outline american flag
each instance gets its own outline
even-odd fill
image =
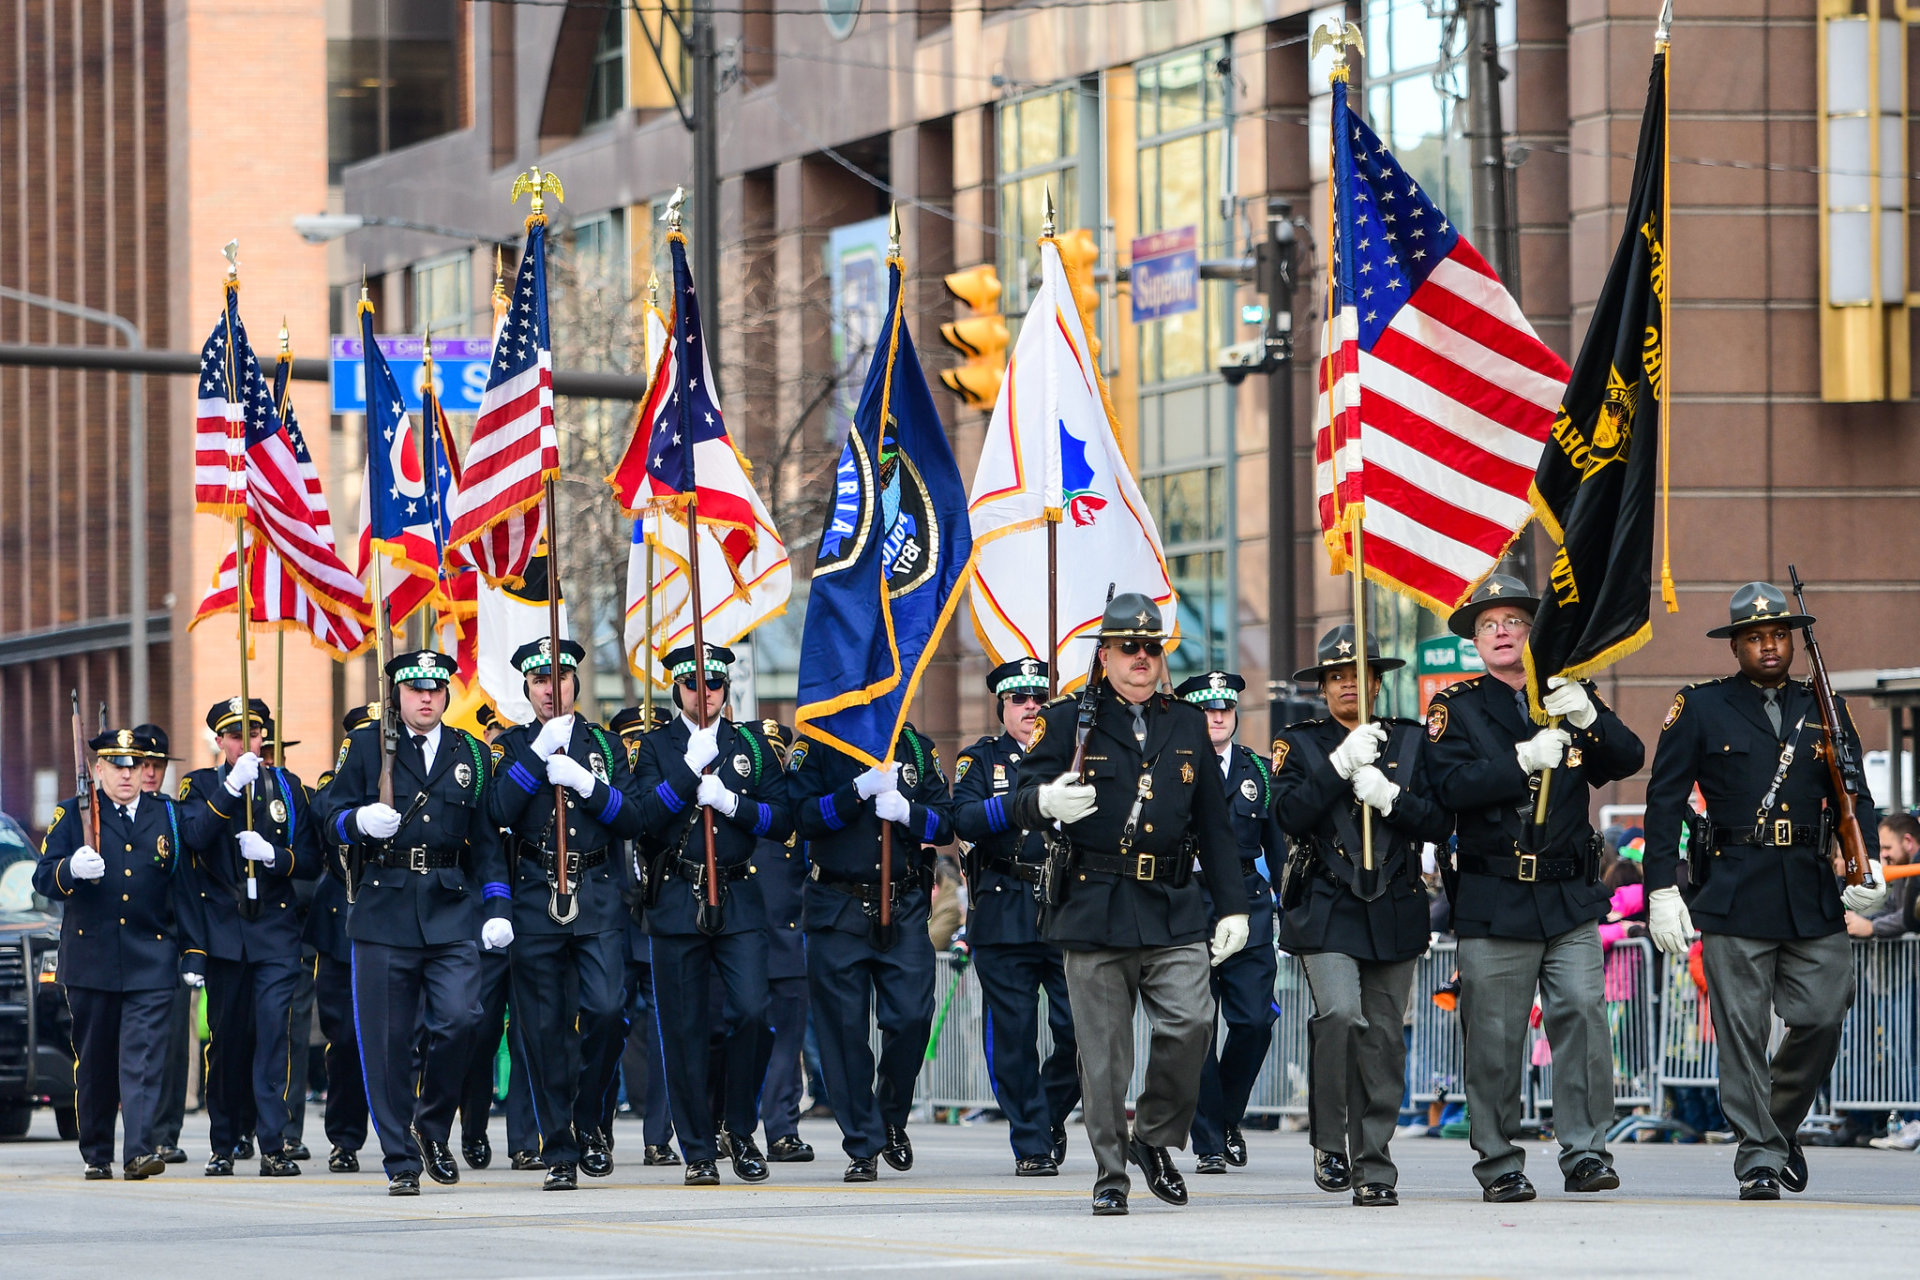
[[[236,380],[229,362],[232,348],[229,341],[232,326],[237,323],[237,288],[227,289],[222,317],[214,326],[202,349],[195,435],[195,510],[231,519],[246,512],[245,437],[244,403],[226,393]]]
[[[1384,142],[1349,109],[1346,83],[1335,81],[1331,121],[1334,213],[1334,266],[1320,363],[1315,445],[1315,485],[1321,526],[1337,574],[1349,568],[1352,519],[1362,518],[1366,574],[1441,612],[1452,610],[1495,565],[1532,514],[1527,492],[1569,376],[1566,364],[1540,341],[1511,296],[1483,259],[1398,162]]]
[[[496,334],[490,373],[464,466],[462,487],[450,498],[451,548],[468,547],[474,563],[490,582],[510,584],[520,579],[541,535],[539,512],[545,478],[559,476],[559,459],[554,416],[546,286],[544,270],[545,222],[538,218],[532,220],[507,314]]]
[[[287,569],[280,557],[256,535],[248,535],[250,626],[261,629],[294,629],[305,632],[315,645],[341,660],[357,655],[371,644],[373,634],[365,623],[351,614],[332,612],[320,606]],[[209,590],[188,626],[189,631],[207,618],[237,610],[236,554],[231,550],[226,553]]]

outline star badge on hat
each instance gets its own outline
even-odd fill
[[[1151,616],[1147,611],[1143,610],[1134,616],[1134,620],[1137,625],[1144,628],[1152,621]]]
[[[1347,655],[1351,653],[1353,648],[1351,641],[1343,639],[1336,646],[1337,651],[1342,655]]]
[[[1490,581],[1487,585],[1486,591],[1489,596],[1497,596],[1501,594],[1503,590],[1503,585],[1497,581]]]

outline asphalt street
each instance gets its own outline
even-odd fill
[[[567,1195],[540,1192],[540,1175],[492,1168],[449,1188],[426,1184],[419,1199],[389,1199],[374,1157],[360,1175],[327,1174],[322,1148],[299,1179],[259,1179],[250,1161],[231,1179],[204,1178],[204,1120],[192,1116],[183,1143],[194,1160],[145,1183],[83,1183],[75,1146],[55,1140],[50,1113],[42,1111],[28,1140],[0,1143],[0,1276],[13,1277],[267,1277],[541,1277],[890,1275],[1086,1276],[1497,1277],[1791,1277],[1911,1275],[1920,1249],[1920,1155],[1859,1149],[1810,1151],[1812,1182],[1807,1194],[1771,1205],[1736,1202],[1729,1146],[1624,1145],[1615,1151],[1624,1188],[1598,1196],[1563,1195],[1550,1150],[1530,1143],[1529,1171],[1544,1194],[1532,1204],[1493,1207],[1480,1202],[1465,1142],[1409,1138],[1396,1143],[1402,1206],[1364,1211],[1313,1187],[1303,1134],[1249,1132],[1250,1167],[1217,1177],[1188,1177],[1194,1201],[1182,1210],[1156,1202],[1136,1176],[1129,1218],[1090,1217],[1091,1160],[1077,1124],[1062,1177],[1015,1180],[1004,1125],[913,1126],[917,1164],[904,1175],[883,1166],[878,1184],[845,1186],[834,1126],[809,1122],[802,1133],[821,1153],[811,1165],[776,1165],[768,1183],[689,1190],[677,1170],[638,1166],[639,1125],[619,1124],[614,1175]]]

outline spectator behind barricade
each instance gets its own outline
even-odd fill
[[[1920,901],[1916,900],[1915,877],[1889,880],[1888,892],[1882,910],[1869,918],[1850,911],[1845,912],[1846,931],[1854,938],[1896,937],[1920,931]],[[1882,866],[1890,866],[1911,863],[1920,857],[1920,822],[1911,813],[1894,813],[1882,817],[1879,827]]]
[[[934,884],[928,922],[930,939],[936,952],[945,951],[964,923],[964,892],[958,861],[949,853],[938,853],[935,861]]]

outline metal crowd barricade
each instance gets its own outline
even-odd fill
[[[1829,1089],[1832,1110],[1884,1111],[1920,1109],[1920,976],[1920,935],[1855,942],[1853,949],[1853,1003],[1842,1030],[1841,1045]]]
[[[1457,972],[1456,942],[1450,940],[1435,941],[1417,963],[1410,996],[1411,1030],[1407,1076],[1410,1099],[1415,1104],[1428,1104],[1443,1096],[1456,1099],[1463,1098],[1463,1049],[1458,1013],[1440,1008],[1432,1002],[1434,993],[1454,980]]]
[[[1659,1028],[1658,955],[1647,938],[1627,938],[1608,946],[1605,953],[1603,996],[1611,1046],[1615,1107],[1652,1106],[1658,1096],[1659,1082],[1654,1047]],[[1531,1027],[1527,1042],[1528,1114],[1536,1115],[1552,1106],[1552,1055],[1542,1026]]]

